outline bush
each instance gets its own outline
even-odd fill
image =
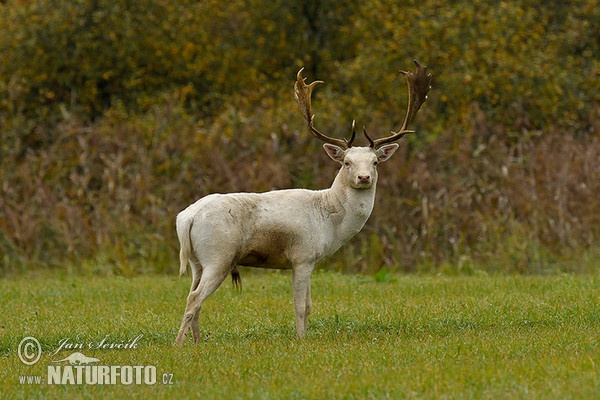
[[[411,68],[410,56],[418,58],[434,72],[433,91],[414,123],[417,134],[404,141],[401,152],[383,166],[375,211],[365,230],[327,264],[336,269],[373,273],[381,269],[426,270],[454,264],[470,271],[483,264],[487,269],[533,272],[551,270],[578,253],[594,254],[598,236],[600,98],[600,41],[592,28],[600,23],[600,11],[593,0],[543,3],[536,0],[513,2],[395,2],[385,1],[338,3],[327,0],[252,2],[183,1],[175,3],[162,0],[127,1],[79,0],[62,4],[40,0],[32,2],[9,1],[0,6],[0,155],[0,243],[2,272],[68,264],[85,270],[103,264],[108,271],[128,275],[148,270],[175,271],[177,245],[173,227],[175,214],[198,197],[212,192],[257,191],[294,187],[323,188],[330,184],[337,168],[323,154],[319,143],[308,135],[291,95],[295,72],[304,65],[309,78],[327,81],[315,91],[316,125],[332,135],[347,136],[352,118],[376,137],[400,126],[407,94],[402,76],[394,70]]]

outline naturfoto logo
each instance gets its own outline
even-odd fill
[[[76,353],[73,353],[67,357],[61,360],[56,360],[52,362],[56,363],[63,362],[63,361],[67,361],[72,365],[86,365],[95,362],[99,362],[100,360],[96,358],[88,357],[83,354],[79,352],[74,352]]]
[[[80,351],[75,351],[70,354],[59,359],[51,360],[51,364],[47,366],[47,375],[46,379],[41,375],[19,377],[19,381],[23,384],[78,385],[115,385],[119,384],[126,385],[157,385],[157,368],[152,365],[101,365],[101,359],[88,356]],[[88,342],[74,341],[68,338],[60,340],[57,348],[49,356],[57,359],[57,353],[66,350],[86,350],[136,349],[143,335],[139,335],[130,340],[120,341],[110,340],[108,335],[101,340]],[[38,362],[42,353],[42,348],[38,340],[33,337],[26,337],[20,343],[18,349],[18,356],[25,365],[32,365]],[[162,374],[161,384],[172,384],[173,374]]]
[[[63,359],[53,361],[53,363],[67,362],[70,364],[64,365],[48,365],[47,376],[47,384],[76,385],[107,385],[124,384],[122,385],[141,384],[152,385],[156,384],[156,377],[157,375],[155,366],[132,366],[128,365],[118,366],[114,365],[110,366],[104,365],[88,365],[100,361],[99,359],[86,356],[80,352],[76,352]]]

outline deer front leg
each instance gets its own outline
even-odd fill
[[[310,275],[315,265],[309,264],[301,264],[293,268],[293,277],[292,281],[297,333],[298,338],[301,339],[305,337],[308,323],[308,316],[311,311],[312,307],[310,296]]]
[[[308,325],[308,317],[310,314],[312,310],[311,290],[310,287],[310,281],[309,279],[308,286],[306,299],[305,314],[305,319],[304,317],[305,325],[306,328]]]

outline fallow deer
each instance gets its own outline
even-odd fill
[[[407,127],[425,100],[430,89],[431,77],[426,68],[415,60],[416,72],[401,71],[407,81],[409,97],[406,115],[401,129],[386,137],[372,140],[363,127],[363,133],[369,143],[368,147],[353,146],[356,125],[352,122],[352,134],[349,140],[327,136],[315,128],[311,104],[311,94],[318,81],[307,84],[302,76],[303,68],[298,73],[294,88],[295,98],[312,134],[323,142],[326,153],[341,166],[330,188],[322,190],[293,189],[256,193],[211,194],[200,199],[177,215],[176,225],[180,246],[180,274],[184,274],[189,262],[192,272],[192,282],[183,319],[175,344],[182,344],[188,329],[192,330],[194,342],[199,340],[198,318],[202,303],[218,288],[230,273],[235,284],[241,284],[237,266],[259,267],[292,270],[292,281],[297,333],[298,339],[305,336],[312,305],[310,290],[310,276],[316,263],[335,252],[362,229],[373,209],[378,174],[376,165],[389,159],[399,146],[395,142],[411,131]]]

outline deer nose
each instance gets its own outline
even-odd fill
[[[358,175],[358,177],[357,177],[360,183],[369,183],[371,178],[370,175]]]

